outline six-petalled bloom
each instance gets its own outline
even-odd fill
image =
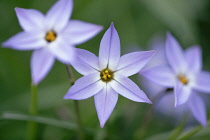
[[[204,126],[208,125],[207,124],[206,111],[205,107],[204,102],[200,97],[198,92],[210,93],[210,73],[202,70],[202,61],[201,50],[199,46],[194,46],[190,48],[183,52],[179,44],[171,34],[167,34],[166,45],[166,54],[168,62],[170,66],[159,66],[146,70],[140,73],[154,82],[159,84],[168,88],[174,88],[175,103],[175,107],[178,107],[179,105],[186,104],[188,105],[195,118]]]
[[[47,74],[51,68],[54,63],[55,58],[64,63],[69,65],[74,58],[75,49],[74,46],[82,43],[88,40],[94,36],[102,30],[102,26],[95,25],[90,23],[83,22],[78,20],[69,20],[73,8],[73,4],[72,0],[58,0],[50,9],[45,16],[40,12],[33,9],[29,9],[15,8],[16,13],[20,24],[24,31],[17,34],[9,39],[3,43],[3,46],[19,50],[34,50],[31,60],[31,70],[32,80],[34,84],[38,84]]]
[[[96,108],[101,127],[103,127],[106,122],[111,114],[116,105],[118,98],[118,94],[119,94],[131,100],[138,102],[142,102],[151,103],[145,94],[135,83],[131,81],[128,77],[135,74],[141,70],[145,65],[152,57],[155,53],[155,51],[151,51],[135,52],[124,55],[120,58],[120,40],[117,32],[112,22],[110,28],[106,32],[101,40],[99,54],[99,59],[93,54],[86,50],[78,49],[76,58],[72,65],[77,71],[85,76],[77,80],[74,85],[70,88],[68,92],[64,98],[67,99],[79,100],[86,99],[94,95],[95,106]]]

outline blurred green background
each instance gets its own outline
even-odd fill
[[[122,54],[127,53],[132,46],[141,46],[141,49],[148,50],[148,44],[150,40],[154,35],[158,34],[165,36],[166,32],[170,32],[177,38],[184,48],[196,44],[201,44],[203,51],[203,69],[210,71],[210,34],[210,0],[74,0],[74,7],[72,19],[76,19],[97,24],[104,26],[104,30],[94,38],[83,44],[76,47],[87,49],[96,54],[98,54],[100,40],[112,21],[113,21],[121,39]],[[166,139],[176,127],[170,118],[163,119],[157,115],[153,114],[151,122],[145,131],[137,132],[143,121],[142,119],[145,113],[151,105],[133,102],[120,96],[117,106],[103,129],[99,128],[99,123],[95,109],[93,98],[81,101],[79,101],[82,121],[83,126],[92,130],[85,132],[86,139],[101,140],[132,140],[130,139],[161,140]],[[27,114],[30,101],[30,87],[31,83],[30,72],[30,61],[31,51],[20,51],[9,49],[1,48],[0,53],[0,140],[24,140],[26,135],[27,121],[4,119],[8,117],[15,118],[14,113]],[[63,97],[66,93],[69,87],[69,82],[65,66],[57,61],[48,75],[39,85],[38,101],[39,115],[54,120],[45,120],[39,124],[38,135],[38,140],[77,140],[77,135],[76,130],[74,125],[76,124],[74,107],[72,100],[63,100]],[[45,13],[57,0],[0,0],[0,43],[22,30],[19,25],[14,10],[15,7],[37,9]],[[189,139],[199,139],[206,140],[210,138],[210,128],[208,127]],[[55,119],[64,121],[60,126],[56,125]],[[137,75],[131,78],[138,83]],[[82,77],[78,73],[74,72],[76,78]],[[55,125],[47,125],[47,121]],[[24,119],[24,115],[18,117]],[[141,82],[137,84],[141,87]],[[71,127],[70,123],[74,124]]]

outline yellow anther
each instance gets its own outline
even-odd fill
[[[102,78],[105,80],[107,80],[107,76],[105,74]]]
[[[110,82],[113,78],[113,72],[108,69],[105,69],[101,71],[100,74],[101,80],[104,82]]]
[[[53,31],[49,31],[46,35],[45,37],[46,41],[51,42],[53,42],[56,38],[57,36],[55,32]]]
[[[189,81],[188,80],[184,75],[179,75],[178,78],[182,84],[187,85]]]

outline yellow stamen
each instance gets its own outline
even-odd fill
[[[107,80],[107,76],[105,74],[102,78],[105,80]]]
[[[51,42],[52,42],[56,39],[57,35],[54,31],[50,31],[46,34],[45,39],[46,41]]]
[[[188,80],[186,77],[187,76],[181,75],[179,75],[178,78],[182,84],[187,85],[189,81]]]
[[[108,69],[105,69],[101,71],[100,74],[101,80],[104,82],[110,82],[113,78],[113,72],[112,71]]]

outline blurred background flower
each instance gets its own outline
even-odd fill
[[[120,36],[121,40],[122,55],[126,53],[129,48],[129,44],[134,44],[137,46],[144,46],[142,50],[150,50],[146,46],[154,34],[160,34],[164,36],[168,30],[173,34],[184,48],[198,43],[202,47],[203,53],[203,58],[204,70],[210,71],[210,57],[209,53],[210,49],[210,0],[178,0],[174,1],[164,0],[131,0],[127,1],[117,0],[74,0],[74,5],[73,14],[71,19],[76,19],[104,26],[105,30],[109,27],[110,23],[114,22]],[[22,52],[9,49],[1,48],[0,59],[0,87],[1,91],[0,106],[1,117],[15,117],[8,114],[3,116],[2,113],[9,111],[24,113],[26,114],[29,103],[31,78],[30,80],[30,70],[29,68],[31,52]],[[93,102],[93,98],[81,101],[81,115],[83,126],[91,128],[98,133],[94,135],[88,131],[86,135],[89,139],[101,140],[99,139],[118,140],[136,139],[134,133],[141,125],[143,121],[142,118],[150,105],[137,103],[127,100],[120,96],[115,110],[104,128],[101,130],[98,124],[97,117]],[[53,118],[75,124],[75,116],[73,108],[73,102],[66,100],[62,100],[69,87],[69,82],[65,67],[60,63],[56,62],[52,70],[39,86],[39,111],[41,116]],[[16,33],[21,31],[14,10],[15,7],[29,8],[39,10],[44,13],[57,1],[55,0],[49,0],[45,1],[41,0],[14,0],[10,1],[6,0],[0,0],[0,42],[2,42]],[[174,128],[174,124],[168,123],[168,119],[159,119],[162,118],[153,114],[151,122],[147,127],[147,131],[141,134],[143,139],[165,140]],[[38,138],[55,140],[60,139],[76,139],[76,133],[74,127],[53,125],[40,124],[39,134]],[[0,139],[16,140],[25,138],[26,121],[22,121],[0,120]],[[83,44],[76,47],[86,49],[96,54],[98,53],[100,40],[105,31],[102,31],[98,36]],[[205,130],[191,138],[191,140],[204,139],[208,139],[210,129],[208,126]],[[135,74],[131,79],[137,82],[138,78]],[[75,77],[78,78],[82,76],[74,71]],[[141,86],[142,82],[138,84]],[[49,123],[53,120],[47,121]],[[139,134],[142,132],[135,132]]]

